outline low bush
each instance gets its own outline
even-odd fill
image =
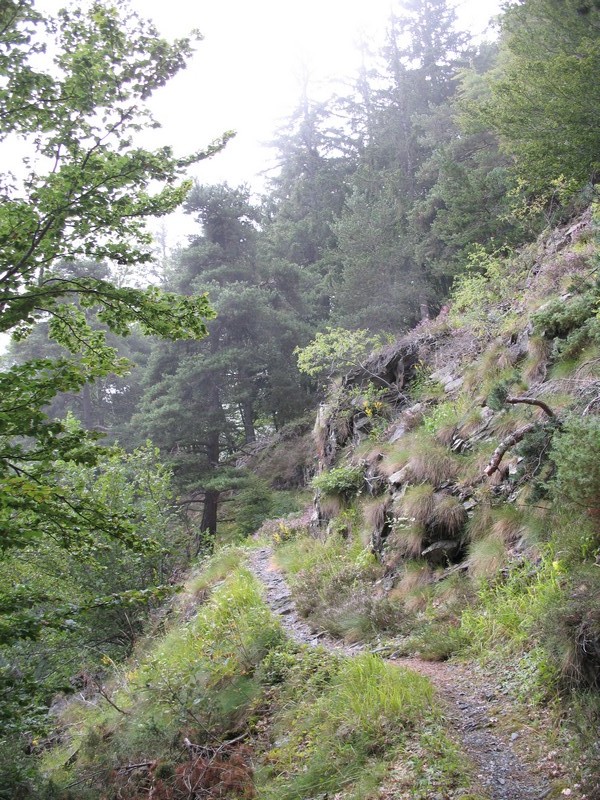
[[[235,527],[238,537],[242,539],[253,534],[272,513],[275,497],[267,482],[253,475],[249,474],[244,477],[243,488],[234,498],[234,505]]]
[[[532,315],[532,320],[535,330],[541,334],[545,339],[565,338],[573,331],[580,328],[591,318],[595,316],[599,299],[597,290],[592,290],[566,301],[562,298],[557,298],[549,302],[542,308]]]
[[[600,416],[577,417],[572,415],[564,424],[562,430],[555,435],[552,444],[551,458],[555,465],[556,473],[552,488],[553,495],[562,504],[568,506],[572,513],[586,515],[600,524]]]
[[[502,253],[488,253],[482,245],[474,245],[469,254],[464,272],[456,278],[453,286],[450,319],[454,325],[469,325],[477,333],[488,331],[492,320],[500,322],[506,316],[511,314],[514,298],[515,288],[527,271],[526,265],[517,259],[511,260],[511,269],[507,269],[507,260]]]
[[[352,496],[358,494],[362,488],[364,483],[364,468],[360,465],[343,465],[326,471],[312,479],[312,486],[324,493],[348,500]]]
[[[257,536],[267,538],[276,546],[277,546],[303,535],[307,535],[310,529],[312,518],[312,509],[309,508],[302,512],[274,519],[270,519],[263,523],[257,532]]]

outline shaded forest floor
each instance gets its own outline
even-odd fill
[[[409,668],[430,679],[435,689],[453,738],[459,743],[465,758],[472,766],[473,782],[481,796],[495,800],[519,800],[566,796],[583,798],[576,783],[569,782],[567,766],[560,763],[560,754],[551,748],[551,723],[537,708],[535,714],[528,714],[527,709],[515,703],[506,687],[508,675],[494,673],[474,663],[446,662],[430,662],[417,658],[392,658],[385,659],[390,663]],[[274,614],[278,615],[284,628],[290,637],[300,644],[315,645],[350,656],[370,648],[362,643],[346,644],[312,628],[298,613],[284,575],[275,562],[272,549],[264,545],[252,553],[249,564],[252,571],[265,587],[265,600]],[[381,800],[398,800],[411,796],[403,764],[398,764],[392,770],[380,793]],[[475,797],[472,793],[463,797]]]

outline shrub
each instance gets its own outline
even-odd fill
[[[275,519],[271,519],[264,522],[257,532],[257,536],[266,536],[277,546],[290,541],[297,537],[308,533],[310,528],[312,513],[312,509],[308,508],[302,513],[293,514]]]
[[[244,487],[235,499],[235,526],[240,537],[244,538],[254,533],[271,513],[274,505],[274,496],[266,481],[249,474],[244,477]]]
[[[409,396],[416,403],[421,401],[430,400],[434,400],[444,396],[444,388],[442,384],[431,376],[431,368],[423,362],[419,362],[414,367],[412,376],[409,387]]]
[[[461,325],[466,323],[472,326],[475,331],[482,332],[488,327],[492,312],[498,314],[498,306],[502,301],[511,300],[511,310],[515,287],[526,272],[526,266],[515,258],[511,262],[511,269],[507,268],[507,259],[498,252],[488,253],[482,245],[474,245],[468,257],[464,273],[456,278],[452,290],[452,300],[450,316],[452,323]],[[508,309],[503,314],[512,313]]]
[[[382,347],[384,340],[381,336],[372,334],[365,330],[350,331],[342,328],[333,328],[328,326],[325,332],[316,333],[315,339],[303,348],[297,347],[294,352],[297,357],[299,371],[312,376],[323,376],[326,383],[335,375],[339,375],[359,366],[366,361],[371,352]]]
[[[576,360],[587,352],[586,348],[600,344],[600,320],[596,315],[585,321],[580,327],[570,333],[564,341],[556,341],[553,348],[553,356],[560,359],[565,362]],[[596,355],[595,350],[592,354]]]
[[[556,298],[532,315],[532,320],[535,330],[543,335],[545,339],[563,338],[573,331],[579,328],[589,319],[595,315],[599,298],[598,292],[594,290],[566,301],[561,298]]]
[[[554,608],[543,618],[544,645],[550,662],[554,665],[558,679],[566,689],[582,688],[591,688],[597,691],[600,687],[600,581],[597,574],[597,569],[585,567],[577,570],[569,576]]]
[[[337,496],[348,500],[352,495],[358,494],[362,488],[364,483],[364,467],[360,465],[342,465],[320,474],[312,479],[312,486],[326,494]]]
[[[556,474],[551,490],[557,501],[568,506],[574,512],[589,514],[595,520],[600,522],[600,417],[595,416],[581,417],[572,416],[566,421],[561,431],[555,435],[552,445],[551,457],[556,467]]]

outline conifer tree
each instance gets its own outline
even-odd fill
[[[518,175],[528,190],[548,197],[558,189],[573,190],[597,179],[600,168],[600,91],[598,77],[600,70],[600,9],[597,3],[578,0],[527,0],[508,7],[502,19],[502,65],[491,81],[493,99],[483,107],[487,123],[501,135],[507,152],[515,158]]]
[[[262,271],[256,255],[258,209],[252,204],[247,187],[195,186],[185,207],[197,220],[200,232],[178,256],[170,280],[173,287],[186,292],[208,293],[218,316],[209,325],[209,335],[206,341],[158,346],[151,355],[145,375],[145,391],[140,410],[131,423],[138,437],[150,436],[174,467],[181,487],[202,507],[201,531],[213,538],[217,528],[219,504],[223,494],[239,485],[242,478],[232,467],[240,450],[256,441],[257,425],[271,431],[304,409],[308,398],[300,389],[293,353],[302,329],[289,305],[267,273]]]

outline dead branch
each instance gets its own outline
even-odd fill
[[[484,474],[489,477],[496,472],[499,468],[500,463],[505,453],[516,444],[523,440],[524,437],[536,427],[536,423],[530,423],[523,426],[509,436],[504,439],[496,449],[493,454],[488,465],[484,470]]]
[[[245,732],[240,735],[232,739],[223,741],[216,746],[206,745],[201,745],[193,743],[186,737],[184,737],[183,742],[185,747],[192,755],[205,757],[212,760],[227,748],[248,737],[248,732]]]
[[[96,686],[99,694],[109,703],[109,705],[122,715],[129,716],[131,713],[121,708],[114,703],[109,696],[106,690],[100,682],[96,682]]]
[[[138,769],[146,769],[152,767],[156,764],[155,760],[151,761],[143,762],[140,763],[127,765],[119,767],[115,770],[119,773],[124,773]]]
[[[531,405],[539,407],[551,418],[555,418],[556,416],[553,410],[544,402],[538,399],[527,398],[523,397],[518,397],[516,398],[506,398],[505,402],[508,404],[524,404]]]
[[[592,412],[595,406],[597,406],[600,402],[600,394],[590,401],[582,413],[582,416],[586,416]]]
[[[233,739],[221,741],[218,746],[202,745],[193,743],[186,737],[184,737],[183,742],[186,748],[193,753],[199,753],[201,752],[212,755],[220,752],[224,749],[248,737],[248,732],[244,732]]]

